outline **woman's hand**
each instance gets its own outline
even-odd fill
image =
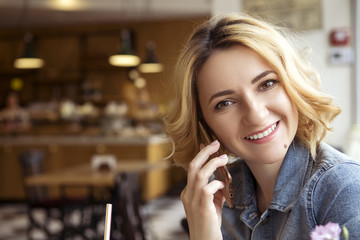
[[[217,140],[203,148],[191,162],[190,161],[188,172],[187,185],[180,195],[183,203],[189,226],[190,234],[190,239],[195,240],[201,240],[222,239],[221,228],[221,213],[225,198],[221,190],[224,188],[224,183],[220,181],[216,180],[209,182],[209,179],[216,169],[221,166],[225,166],[228,161],[228,157],[225,155],[211,159],[207,162],[210,156],[218,151],[220,144]]]

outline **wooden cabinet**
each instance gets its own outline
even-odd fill
[[[0,153],[0,199],[3,200],[7,199],[16,200],[24,198],[24,191],[19,162],[18,159],[18,152],[25,150],[21,147],[17,147],[15,148],[11,145],[2,145]]]

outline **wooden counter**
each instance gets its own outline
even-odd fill
[[[155,162],[169,155],[171,151],[171,143],[165,136],[155,136],[146,137],[105,137],[61,136],[32,136],[10,137],[0,137],[0,201],[17,200],[25,200],[24,189],[18,157],[21,152],[33,149],[40,149],[45,151],[46,155],[46,171],[56,171],[85,163],[89,163],[93,155],[98,154],[114,154],[119,161],[123,160],[144,161],[151,163]],[[174,173],[174,168],[157,170],[144,174],[142,181],[142,197],[145,202],[161,195],[168,191],[171,186],[177,178],[181,177],[183,173],[181,169],[176,169],[179,173]]]

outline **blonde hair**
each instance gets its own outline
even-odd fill
[[[174,99],[164,119],[167,134],[174,140],[176,148],[173,156],[176,164],[186,168],[188,164],[198,152],[200,143],[200,136],[198,128],[201,112],[198,102],[196,85],[198,72],[214,50],[227,48],[236,45],[243,45],[255,51],[269,63],[277,74],[286,92],[297,107],[299,119],[296,137],[308,147],[312,156],[316,158],[316,149],[319,143],[330,129],[330,122],[340,113],[340,109],[332,103],[332,98],[318,90],[319,76],[310,65],[292,47],[289,40],[285,38],[288,34],[285,30],[249,16],[231,14],[218,16],[208,20],[198,27],[190,37],[179,56],[176,68],[174,82]]]

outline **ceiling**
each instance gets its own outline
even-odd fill
[[[127,21],[178,18],[209,15],[210,11],[210,0],[0,0],[0,29],[14,29],[24,27],[40,27],[89,24],[114,23]]]

